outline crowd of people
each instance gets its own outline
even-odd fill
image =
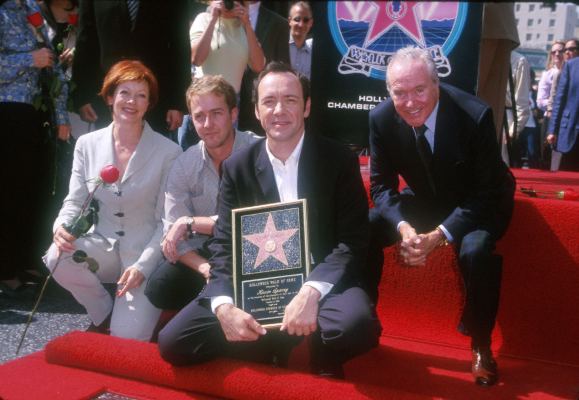
[[[577,38],[567,40],[557,40],[552,44],[548,55],[546,68],[537,84],[535,84],[535,74],[526,58],[517,51],[511,51],[511,71],[512,79],[508,86],[505,100],[510,150],[504,159],[513,167],[549,169],[553,171],[561,170],[578,171],[576,149],[575,117],[577,113],[577,106],[569,90],[569,86],[573,80],[572,76],[567,75],[564,83],[559,84],[561,74],[568,62],[579,54]]]
[[[48,243],[46,234],[68,191],[75,141],[87,132],[109,126],[112,121],[111,107],[99,93],[105,75],[114,64],[124,59],[140,60],[155,75],[159,88],[157,105],[146,113],[145,119],[154,131],[178,142],[184,150],[198,142],[200,137],[188,112],[184,93],[192,79],[206,74],[223,76],[235,89],[238,114],[235,124],[241,128],[264,134],[255,120],[251,95],[253,79],[264,67],[266,61],[277,60],[290,63],[289,42],[290,22],[257,1],[233,2],[231,11],[226,9],[224,1],[192,2],[129,1],[27,0],[1,0],[0,4],[2,20],[0,31],[0,120],[8,138],[2,149],[4,166],[19,165],[21,171],[17,175],[4,168],[2,177],[15,196],[3,199],[2,216],[11,229],[4,232],[0,282],[2,293],[14,296],[31,293],[31,287],[24,283],[40,280],[39,261]],[[298,2],[289,10],[290,16],[299,11],[309,21],[299,35],[307,36],[312,25],[312,11],[306,2]],[[21,164],[24,159],[34,160],[34,167]],[[21,253],[12,250],[20,247],[33,250]],[[199,28],[209,22],[212,29]]]
[[[375,310],[383,262],[383,248],[398,241],[401,262],[408,267],[422,266],[436,246],[453,244],[466,288],[466,301],[458,331],[471,337],[473,378],[477,384],[490,386],[498,381],[497,365],[490,348],[499,300],[502,260],[494,250],[511,219],[515,186],[513,176],[501,157],[492,110],[483,100],[440,81],[429,51],[413,47],[399,49],[389,60],[385,85],[390,97],[370,112],[371,196],[376,207],[369,209],[356,154],[306,127],[311,105],[310,88],[313,13],[309,4],[300,0],[289,7],[287,20],[255,1],[213,1],[202,5],[194,18],[182,11],[180,2],[71,0],[0,0],[0,122],[5,130],[2,177],[12,196],[4,196],[0,290],[15,297],[35,273],[35,251],[17,252],[45,245],[44,263],[56,281],[84,306],[92,322],[89,331],[147,341],[152,339],[162,309],[177,313],[157,335],[161,356],[174,365],[186,365],[226,356],[285,366],[291,350],[304,336],[311,336],[311,369],[322,376],[344,378],[342,363],[376,346],[382,329]],[[286,307],[280,330],[268,330],[234,303],[232,280],[232,209],[307,198],[312,272]],[[577,60],[561,60],[561,50],[577,56],[577,40],[552,44],[552,66],[540,81],[537,102],[549,119],[546,138],[571,161],[576,156]],[[38,238],[47,233],[44,224],[51,174],[67,181],[52,228],[52,244]],[[96,203],[92,229],[77,237],[70,229],[90,198]],[[114,165],[120,173],[117,181],[104,185],[97,179],[104,165]],[[60,162],[58,175],[50,164],[67,157],[64,148],[75,140],[71,168]],[[112,298],[104,283],[118,285]],[[409,186],[399,191],[399,174]],[[513,136],[522,136],[523,129],[513,130]],[[22,160],[35,160],[34,169]],[[531,160],[535,148],[526,147]],[[529,91],[521,103],[529,104]],[[66,106],[70,96],[75,107]]]

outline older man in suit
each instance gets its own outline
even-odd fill
[[[325,138],[305,132],[304,119],[309,114],[310,102],[306,77],[301,79],[286,63],[270,63],[259,76],[255,112],[267,134],[266,138],[234,154],[223,163],[220,193],[219,215],[210,248],[211,277],[206,288],[197,299],[184,308],[159,334],[159,344],[162,356],[174,365],[201,362],[221,355],[263,362],[276,361],[283,365],[293,344],[302,336],[312,335],[312,369],[315,373],[336,377],[343,377],[341,364],[346,360],[376,346],[380,330],[372,302],[367,294],[367,287],[378,283],[366,281],[365,266],[368,236],[367,203],[356,157],[347,149]],[[233,305],[232,268],[232,232],[231,209],[292,200],[307,199],[310,245],[313,268],[305,283],[286,308],[280,331],[267,331],[249,314]]]
[[[111,120],[110,111],[97,95],[105,73],[116,62],[126,58],[138,59],[150,68],[158,79],[160,91],[159,105],[146,116],[148,121],[154,130],[171,137],[176,129],[181,125],[186,106],[183,94],[190,83],[190,49],[188,41],[189,14],[180,2],[153,0],[110,0],[106,1],[90,0],[80,0],[79,9],[79,29],[73,68],[73,80],[77,86],[73,93],[75,104],[79,109],[79,114],[84,121],[95,123],[97,127],[105,127]]]
[[[566,62],[561,73],[553,106],[553,110],[548,129],[549,134],[548,139],[553,142],[556,140],[557,144],[556,150],[563,153],[560,169],[574,171],[579,171],[579,142],[578,138],[579,124],[579,57],[575,57]],[[566,49],[574,46],[577,52],[577,41],[569,41],[566,45]]]
[[[435,65],[427,50],[409,47],[400,50],[393,55],[387,68],[387,87],[391,98],[378,105],[370,114],[371,180],[371,192],[375,206],[370,215],[373,236],[370,257],[377,271],[383,263],[382,247],[401,239],[400,251],[401,259],[409,266],[423,266],[430,253],[437,247],[448,242],[455,244],[466,290],[466,303],[459,329],[472,338],[473,360],[472,371],[477,383],[483,385],[493,385],[497,378],[497,368],[490,349],[492,332],[498,307],[502,264],[500,256],[493,253],[495,243],[505,231],[509,223],[513,206],[514,178],[500,158],[491,109],[479,99],[452,86],[439,84]],[[408,186],[399,192],[399,174],[403,177]]]

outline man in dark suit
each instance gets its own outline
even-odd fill
[[[286,63],[269,63],[259,76],[255,112],[266,132],[266,138],[234,154],[223,163],[218,209],[219,215],[210,248],[211,277],[207,286],[197,299],[184,308],[159,334],[160,354],[171,363],[180,365],[201,362],[221,355],[263,362],[275,360],[282,365],[300,336],[312,335],[312,369],[315,373],[336,377],[343,377],[342,362],[377,345],[380,326],[366,288],[378,282],[368,282],[365,267],[368,237],[367,202],[356,156],[347,149],[325,138],[305,132],[304,119],[311,111],[307,78],[300,78]],[[267,331],[249,314],[233,305],[231,209],[307,198],[312,270],[305,283],[286,308],[280,331]]]
[[[146,118],[154,130],[169,136],[182,123],[183,113],[187,110],[183,94],[190,83],[190,49],[188,40],[189,16],[181,2],[121,0],[100,1],[96,0],[81,0],[79,7],[79,29],[73,68],[73,80],[77,86],[73,92],[75,103],[83,120],[95,123],[97,127],[106,126],[111,120],[110,111],[98,95],[104,75],[113,64],[122,59],[139,59],[153,71],[159,82],[159,102]]]
[[[549,134],[547,139],[553,143],[556,138],[557,145],[556,149],[563,154],[560,169],[572,171],[579,171],[579,142],[578,138],[579,126],[579,57],[575,57],[567,61],[563,66],[557,89],[556,95],[554,100],[552,114],[548,129]],[[566,51],[570,52],[570,48],[574,47],[577,53],[577,40],[567,42],[565,47]]]
[[[479,99],[452,86],[439,84],[435,65],[427,50],[409,47],[400,50],[392,57],[387,68],[387,87],[391,98],[383,102],[370,112],[371,192],[375,207],[370,214],[372,237],[369,264],[381,268],[383,260],[382,247],[401,239],[400,257],[407,266],[421,266],[436,247],[449,242],[455,244],[466,290],[466,302],[459,329],[472,338],[473,360],[472,370],[477,384],[493,385],[497,378],[497,368],[490,349],[492,332],[498,307],[502,265],[501,257],[493,253],[495,243],[504,233],[509,223],[513,208],[514,178],[500,157],[491,109]],[[399,192],[399,174],[409,186]]]
[[[249,1],[249,15],[257,37],[261,45],[266,59],[266,63],[273,61],[278,61],[290,64],[289,45],[289,27],[286,19],[276,13],[261,5],[260,1]],[[240,130],[248,130],[263,136],[264,131],[259,122],[255,117],[254,107],[252,99],[253,88],[253,84],[257,74],[247,67],[241,83],[240,96],[240,111],[238,121]],[[254,19],[257,14],[257,20]]]

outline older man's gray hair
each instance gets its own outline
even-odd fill
[[[422,61],[425,65],[434,83],[438,85],[439,79],[437,70],[433,59],[428,50],[413,46],[409,46],[397,50],[390,58],[387,66],[386,81],[387,88],[390,92],[390,84],[389,80],[390,72],[394,65],[400,63],[408,63],[411,61]]]

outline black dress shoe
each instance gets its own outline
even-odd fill
[[[316,375],[329,378],[344,380],[345,376],[342,363],[341,363],[334,359],[328,358],[318,358],[314,357],[311,361],[311,372]]]
[[[328,365],[320,367],[313,372],[319,376],[329,378],[341,380],[345,380],[345,376],[342,364],[337,364],[333,365]]]
[[[484,347],[472,348],[472,372],[476,385],[487,386],[493,386],[498,380],[498,371],[497,364],[493,357],[490,347]]]
[[[287,368],[288,366],[290,356],[292,349],[293,351],[293,346],[285,345],[281,343],[277,343],[279,344],[273,348],[271,356],[271,365],[275,367],[282,368]]]
[[[290,352],[285,352],[281,351],[283,352],[275,352],[272,356],[272,360],[271,362],[272,366],[279,368],[286,368],[288,367],[289,357]]]
[[[334,352],[326,347],[323,343],[320,333],[316,332],[310,339],[310,369],[313,374],[323,377],[344,380],[345,378],[342,359],[337,357]]]

